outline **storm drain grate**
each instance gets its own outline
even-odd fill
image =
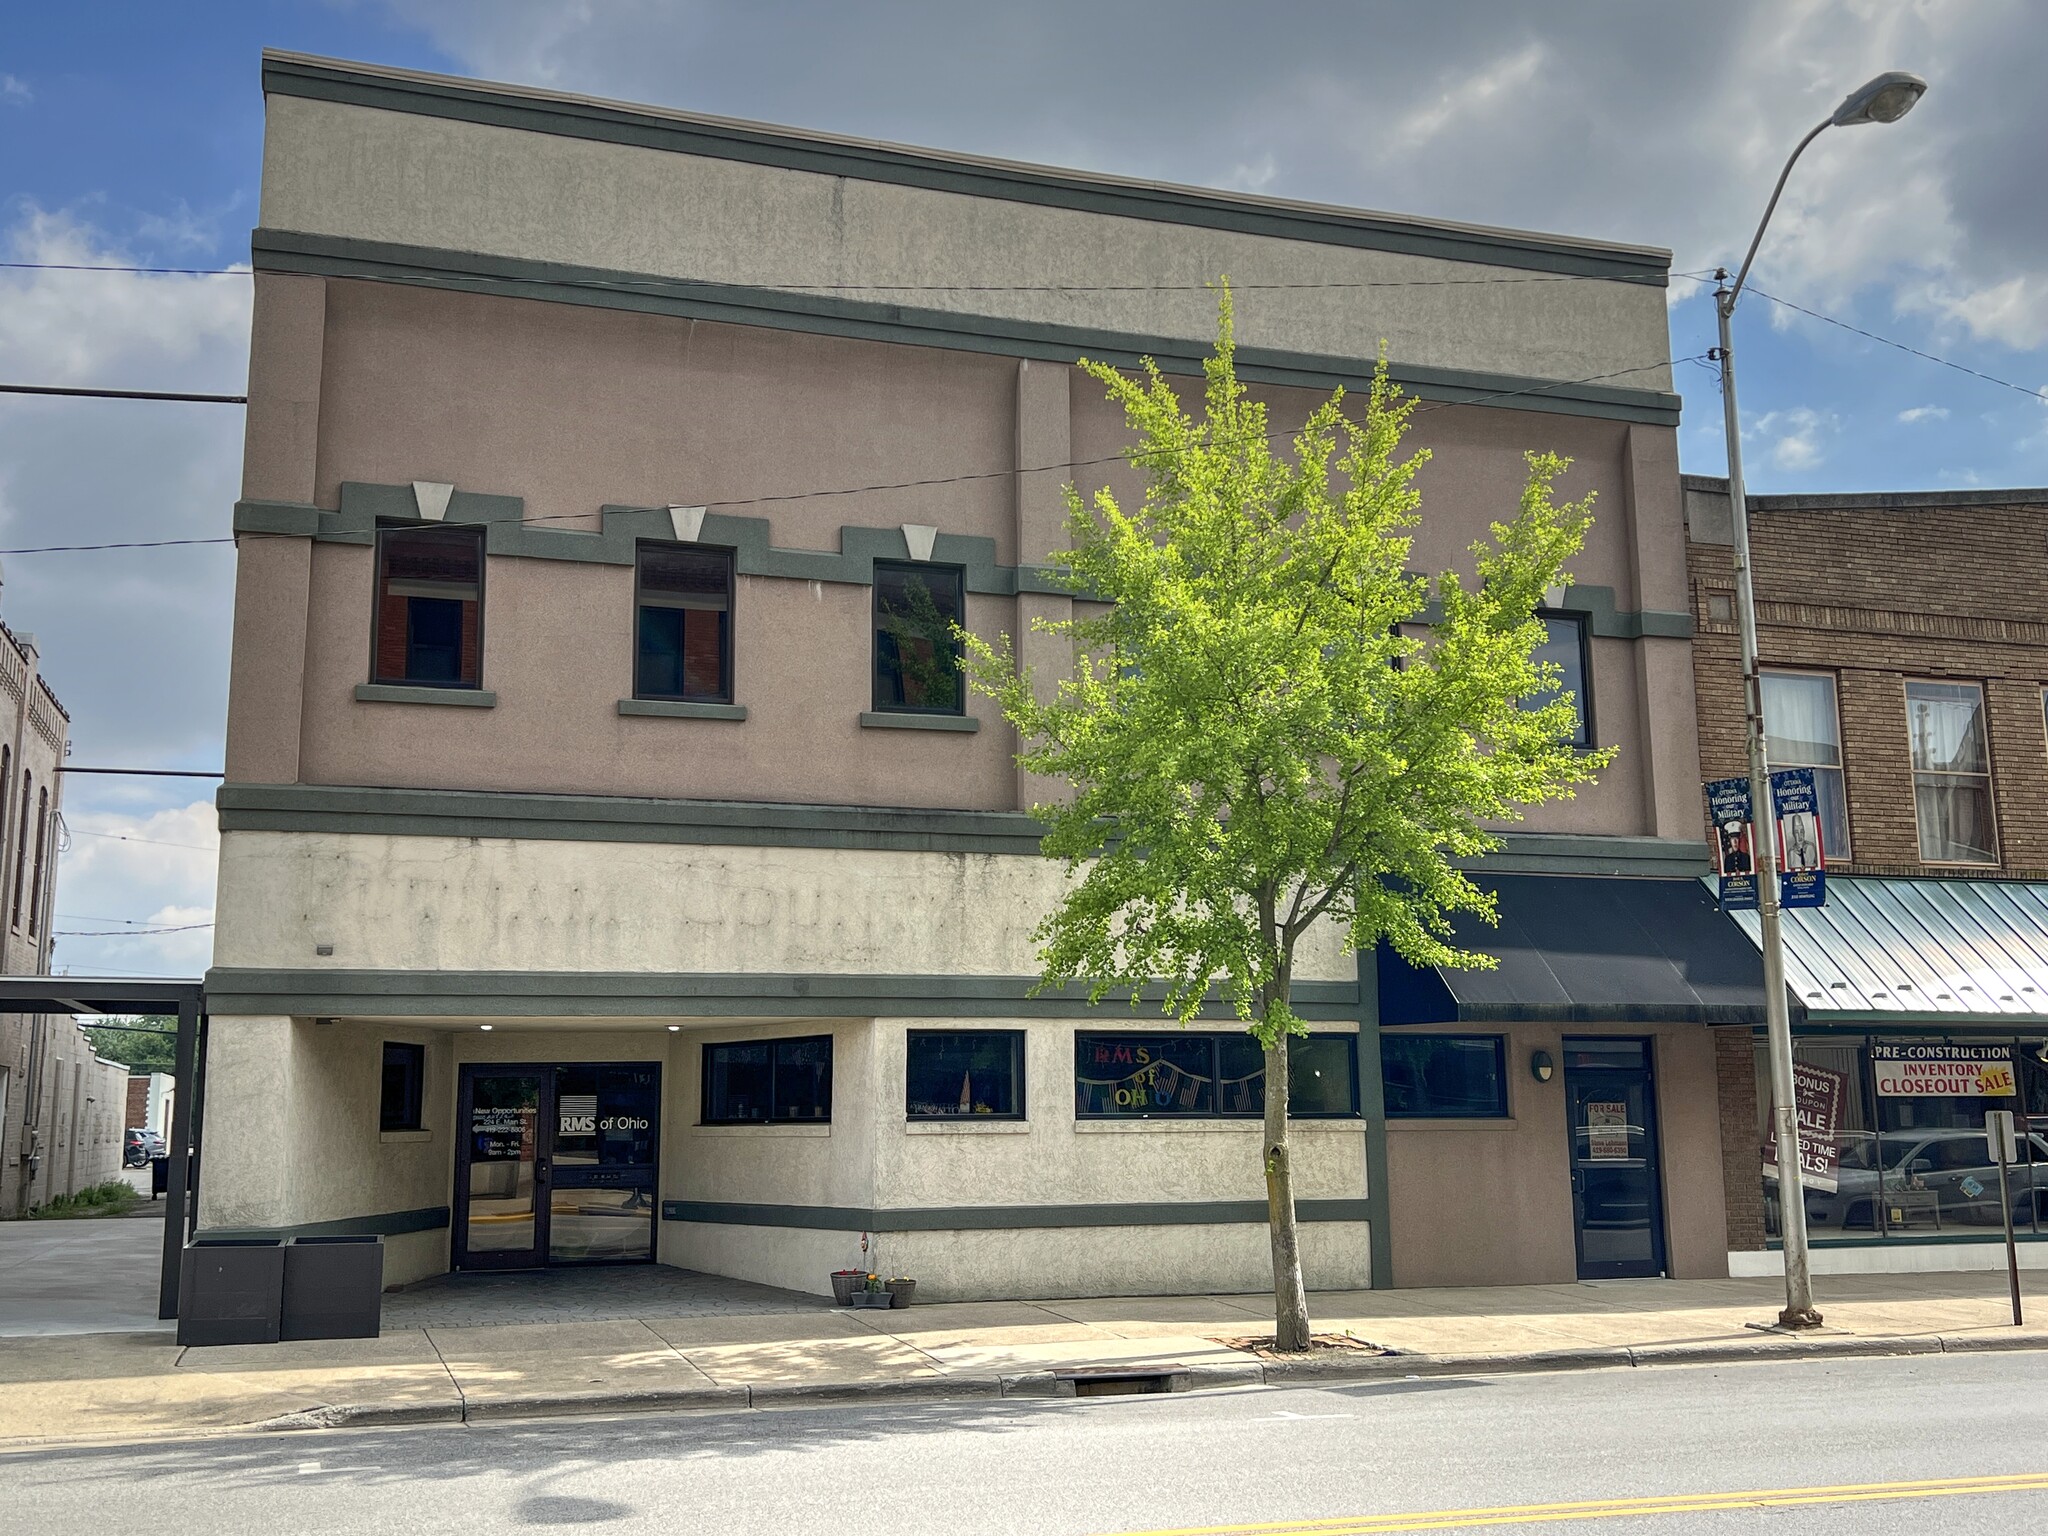
[[[1172,1391],[1172,1372],[1163,1370],[1085,1370],[1056,1373],[1056,1380],[1072,1384],[1073,1396],[1082,1397],[1125,1395],[1162,1394]]]

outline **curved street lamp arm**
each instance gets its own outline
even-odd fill
[[[1821,133],[1834,124],[1832,117],[1821,121],[1798,143],[1785,164],[1731,288],[1719,301],[1724,312],[1732,312],[1795,163],[1808,145]]]

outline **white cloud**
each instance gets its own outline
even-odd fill
[[[0,73],[0,105],[27,107],[34,99],[34,94],[27,82],[12,74]]]
[[[1804,472],[1818,467],[1826,458],[1821,442],[1840,428],[1839,418],[1802,406],[1786,410],[1769,412],[1756,419],[1743,435],[1763,442],[1771,466],[1788,472]]]
[[[1899,412],[1897,418],[1900,423],[1910,425],[1926,421],[1946,421],[1950,415],[1950,410],[1946,407],[1929,405],[1912,407]]]
[[[60,858],[56,891],[56,967],[75,973],[198,975],[208,966],[212,945],[213,897],[218,849],[217,817],[209,800],[134,813],[111,811],[66,812],[69,846]],[[120,933],[122,929],[153,929],[174,931]]]

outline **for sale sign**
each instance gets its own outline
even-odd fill
[[[2010,1097],[2016,1093],[2012,1053],[2008,1047],[1971,1045],[1925,1044],[1872,1046],[1871,1055],[1876,1092],[1883,1097]]]

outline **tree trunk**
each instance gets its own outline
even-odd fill
[[[1276,1319],[1275,1348],[1286,1352],[1309,1349],[1310,1325],[1300,1257],[1299,1238],[1293,1190],[1288,1111],[1289,1037],[1283,1033],[1264,1053],[1266,1073],[1263,1154],[1267,1191]]]

